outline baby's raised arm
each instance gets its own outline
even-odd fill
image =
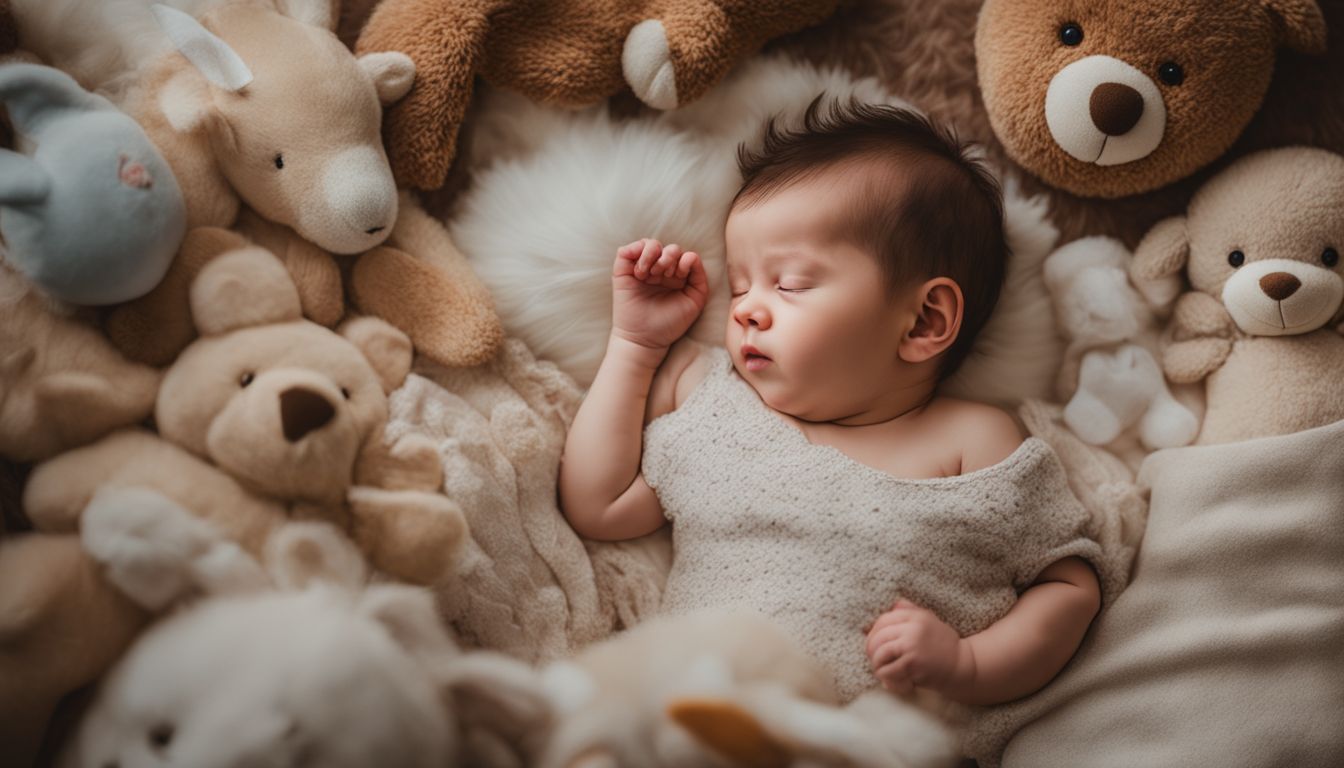
[[[642,438],[652,383],[672,344],[682,337],[702,311],[708,296],[707,276],[698,255],[674,245],[663,246],[655,240],[644,239],[620,248],[613,269],[613,325],[605,357],[568,433],[559,473],[559,503],[566,518],[576,531],[587,538],[610,540],[634,538],[654,531],[666,521],[654,493],[641,476]]]

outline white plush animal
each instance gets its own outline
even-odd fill
[[[710,611],[692,615],[657,618],[589,647],[572,660],[551,663],[535,673],[509,660],[486,654],[465,656],[455,674],[455,689],[463,711],[490,711],[497,716],[477,719],[475,734],[482,746],[493,736],[495,754],[504,754],[504,742],[522,745],[521,762],[540,768],[733,768],[739,766],[793,766],[797,768],[930,768],[955,764],[957,749],[949,730],[934,717],[883,691],[872,691],[842,707],[837,701],[830,676],[771,621],[749,612]],[[477,748],[481,758],[491,750]],[[482,764],[507,765],[499,760]]]
[[[1138,438],[1148,450],[1188,445],[1199,430],[1199,417],[1172,395],[1157,359],[1158,332],[1156,317],[1129,281],[1128,268],[1132,256],[1122,243],[1111,238],[1091,237],[1069,243],[1048,256],[1044,270],[1045,281],[1053,297],[1059,328],[1069,341],[1058,383],[1061,398],[1068,401],[1063,414],[1064,423],[1088,444],[1105,445],[1117,440],[1126,430],[1136,426]]]
[[[689,106],[650,118],[616,120],[602,108],[575,113],[541,107],[510,93],[490,91],[468,130],[473,184],[460,200],[450,223],[451,234],[495,297],[506,331],[524,340],[539,358],[551,360],[587,387],[601,362],[611,318],[610,268],[618,246],[647,235],[698,250],[706,264],[712,291],[708,306],[690,334],[704,343],[722,345],[730,296],[723,275],[724,251],[723,228],[730,203],[741,182],[735,160],[738,144],[759,142],[766,119],[781,113],[786,121],[798,118],[817,95],[910,107],[871,79],[780,58],[751,59],[723,83]],[[1049,399],[1062,352],[1039,270],[1058,237],[1040,200],[1023,197],[1011,183],[1005,189],[1005,219],[1012,255],[1001,301],[964,365],[945,387],[946,394],[1011,404],[1029,397]]]
[[[134,768],[140,766],[323,766],[327,768],[439,768],[453,763],[457,739],[452,713],[442,695],[443,669],[459,654],[439,621],[429,592],[399,585],[361,586],[366,572],[357,552],[331,527],[315,524],[295,524],[280,530],[271,541],[270,571],[281,589],[217,595],[164,620],[144,635],[107,677],[65,757],[67,766]]]

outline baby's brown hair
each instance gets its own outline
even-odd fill
[[[1003,285],[1009,253],[1004,227],[1002,194],[998,182],[953,131],[909,109],[835,100],[823,111],[824,93],[810,104],[799,128],[782,128],[775,117],[766,122],[762,147],[753,151],[743,145],[738,148],[738,162],[744,181],[731,206],[752,206],[787,187],[826,172],[845,169],[860,177],[849,214],[840,223],[849,239],[878,257],[889,292],[935,277],[950,277],[961,289],[964,301],[961,330],[939,366],[940,379],[951,375],[961,365],[997,303]]]

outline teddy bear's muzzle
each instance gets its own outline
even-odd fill
[[[1267,259],[1249,262],[1238,268],[1223,287],[1222,301],[1238,327],[1247,334],[1258,336],[1282,336],[1309,333],[1328,323],[1339,311],[1344,300],[1344,280],[1334,271],[1293,259]]]
[[[281,392],[279,398],[283,434],[288,442],[294,443],[329,423],[335,415],[335,408],[324,396],[310,389],[302,387],[294,387]]]
[[[1114,166],[1141,160],[1155,152],[1165,136],[1167,119],[1166,106],[1161,92],[1151,78],[1130,64],[1110,56],[1094,55],[1072,62],[1054,75],[1047,90],[1045,108],[1047,126],[1057,145],[1068,155],[1081,162],[1103,166]]]

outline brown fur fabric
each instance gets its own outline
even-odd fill
[[[676,104],[691,101],[717,82],[733,64],[759,49],[767,39],[817,23],[832,12],[836,0],[792,0],[763,3],[752,0],[557,0],[541,3],[516,0],[385,0],[376,6],[358,38],[357,52],[401,51],[416,63],[416,79],[411,93],[387,111],[383,133],[397,181],[427,191],[441,187],[455,154],[456,136],[470,102],[477,75],[493,85],[518,91],[542,103],[575,108],[594,105],[627,88],[621,56],[631,27],[647,19],[661,20],[675,80]],[[348,36],[352,17],[347,13],[342,28]]]

